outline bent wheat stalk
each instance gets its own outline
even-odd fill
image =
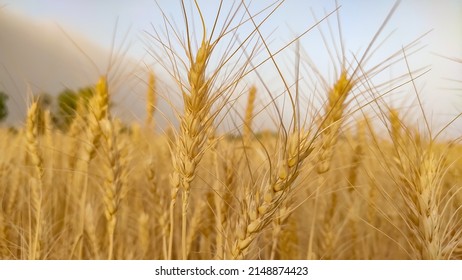
[[[270,224],[276,211],[280,205],[287,197],[291,190],[292,185],[299,175],[300,167],[304,161],[312,151],[312,141],[309,137],[308,133],[304,134],[294,133],[289,136],[287,141],[284,145],[283,157],[278,162],[274,173],[269,176],[266,187],[263,190],[263,198],[261,201],[259,198],[252,200],[248,203],[248,218],[242,221],[238,222],[238,239],[234,242],[231,253],[233,259],[240,259],[244,258],[252,242],[256,239],[260,232]]]

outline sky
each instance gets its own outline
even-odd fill
[[[441,56],[462,60],[462,1],[454,0],[435,1],[429,0],[403,0],[382,33],[379,42],[391,34],[366,65],[371,67],[380,63],[388,56],[427,32],[432,31],[419,41],[418,52],[409,57],[409,64],[412,70],[426,67],[431,70],[417,87],[424,97],[424,103],[430,107],[431,113],[438,122],[445,122],[462,110],[462,84],[462,64]],[[110,49],[115,35],[115,46],[130,45],[128,55],[136,59],[142,59],[148,63],[153,58],[146,54],[146,50],[156,45],[145,34],[154,34],[154,27],[161,31],[164,23],[158,6],[181,27],[182,22],[179,1],[161,0],[137,0],[131,1],[117,0],[0,0],[0,7],[13,11],[35,20],[57,24],[67,31],[80,34],[104,48]],[[390,0],[368,1],[362,0],[338,0],[339,14],[344,46],[351,60],[356,54],[360,58],[396,1]],[[327,13],[333,11],[337,5],[334,1],[286,0],[263,26],[261,30],[273,51],[278,49],[312,26]],[[329,23],[323,22],[318,26],[329,39],[329,27],[334,30],[334,39],[325,46],[317,29],[311,30],[300,40],[302,52],[306,54],[306,60],[310,59],[314,61],[317,68],[331,77],[335,63],[327,55],[326,49],[331,49],[340,42],[336,29],[337,19],[335,14],[329,18]],[[213,20],[218,1],[200,0],[208,27]],[[406,72],[405,66],[401,61],[388,70],[384,75],[388,77]],[[288,67],[287,71],[292,71],[293,51],[289,51],[277,61]],[[272,1],[251,1],[251,11],[258,11]],[[244,34],[250,32],[251,24],[246,24],[240,32]],[[404,106],[405,101],[392,101],[394,106]],[[277,79],[277,75],[273,72],[269,77]],[[224,1],[227,5],[233,1]],[[462,135],[462,128],[457,131]],[[199,24],[195,22],[197,30]]]

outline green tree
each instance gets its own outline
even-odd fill
[[[8,115],[7,101],[9,97],[4,92],[0,92],[0,122],[4,120]]]
[[[94,86],[86,86],[88,87],[80,88],[78,91],[79,98],[81,98],[87,106],[89,100],[93,97],[94,93],[95,93]]]
[[[58,116],[59,122],[61,126],[66,127],[70,124],[73,119],[75,115],[76,109],[77,111],[78,96],[74,91],[69,89],[65,89],[65,90],[61,92],[58,96],[57,100],[58,104]]]
[[[88,106],[88,102],[93,95],[94,95],[94,91],[93,87],[89,86],[87,87],[81,88],[77,91],[70,89],[66,89],[61,92],[57,97],[58,105],[58,113],[57,111],[58,118],[58,122],[61,128],[67,128],[73,120],[75,116],[78,112],[79,102],[84,109]]]

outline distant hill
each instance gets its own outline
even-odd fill
[[[143,117],[144,109],[143,105],[145,86],[143,81],[145,69],[137,68],[137,63],[129,59],[120,60],[110,58],[110,51],[102,48],[86,39],[81,35],[60,27],[53,22],[32,20],[20,14],[4,9],[0,9],[0,90],[9,95],[8,105],[9,115],[6,124],[11,125],[17,125],[24,120],[27,104],[31,94],[48,93],[55,96],[65,88],[76,89],[94,84],[100,75],[107,73],[113,88],[115,106],[114,111],[127,120]],[[108,72],[108,66],[112,63],[118,65]]]

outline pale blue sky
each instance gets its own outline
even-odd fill
[[[111,42],[112,35],[117,17],[119,21],[119,33],[130,30],[132,36],[145,30],[151,31],[151,23],[155,26],[162,25],[161,18],[154,0],[137,0],[131,1],[119,0],[0,0],[1,4],[37,19],[50,20],[72,30],[79,31],[100,44],[108,46]],[[397,34],[389,40],[401,42],[434,28],[434,33],[429,40],[436,50],[446,48],[460,54],[462,46],[462,1],[454,0],[435,1],[431,0],[403,0],[389,25],[389,29],[398,28]],[[364,0],[346,0],[339,1],[342,25],[349,44],[358,46],[366,44],[381,22],[395,1],[391,0],[368,1]],[[287,25],[297,34],[313,23],[310,8],[321,18],[324,9],[331,12],[335,5],[335,1],[316,1],[286,0],[285,2],[266,25],[268,29],[279,27],[278,37],[287,33]],[[178,1],[166,0],[158,0],[159,5],[169,14],[174,16],[181,24],[181,15],[178,9]],[[272,1],[253,1],[252,7],[257,10]],[[215,9],[207,8],[204,12],[210,11],[210,19],[214,16]],[[218,1],[203,0],[204,7],[209,7],[209,3]],[[287,34],[285,39],[291,39],[293,34]]]
[[[454,0],[435,1],[429,0],[403,0],[383,33],[382,39],[391,31],[396,30],[382,47],[376,58],[377,62],[427,31],[434,30],[421,41],[421,46],[425,48],[411,58],[411,67],[415,69],[425,66],[431,66],[432,70],[428,75],[422,85],[422,90],[425,94],[427,103],[437,104],[438,114],[454,115],[462,109],[461,95],[462,85],[448,81],[444,78],[462,80],[462,64],[440,58],[436,54],[462,59],[462,1]],[[143,56],[145,45],[138,40],[144,31],[152,32],[151,24],[156,27],[162,27],[162,19],[154,0],[96,0],[0,0],[0,5],[35,19],[56,22],[66,30],[79,32],[100,45],[109,48],[111,44],[115,24],[118,17],[118,43],[126,32],[131,43],[130,54],[135,57]],[[365,49],[395,1],[391,0],[370,1],[362,0],[339,0],[341,24],[346,47],[350,52],[359,53]],[[289,41],[296,35],[301,33],[314,23],[312,10],[319,19],[324,13],[332,11],[336,5],[334,1],[315,1],[287,0],[263,27],[263,33],[270,35],[271,46],[275,49]],[[317,29],[304,36],[302,47],[317,63],[329,65]],[[178,1],[158,0],[159,4],[169,16],[173,17],[180,26],[182,22]],[[210,23],[216,10],[210,5],[219,1],[202,0],[205,15]],[[252,5],[254,12],[271,1],[253,1]],[[328,35],[328,24],[322,24],[322,29]],[[445,89],[459,87],[458,92]],[[330,24],[337,24],[334,15]],[[318,65],[319,69],[324,69],[324,65]]]

